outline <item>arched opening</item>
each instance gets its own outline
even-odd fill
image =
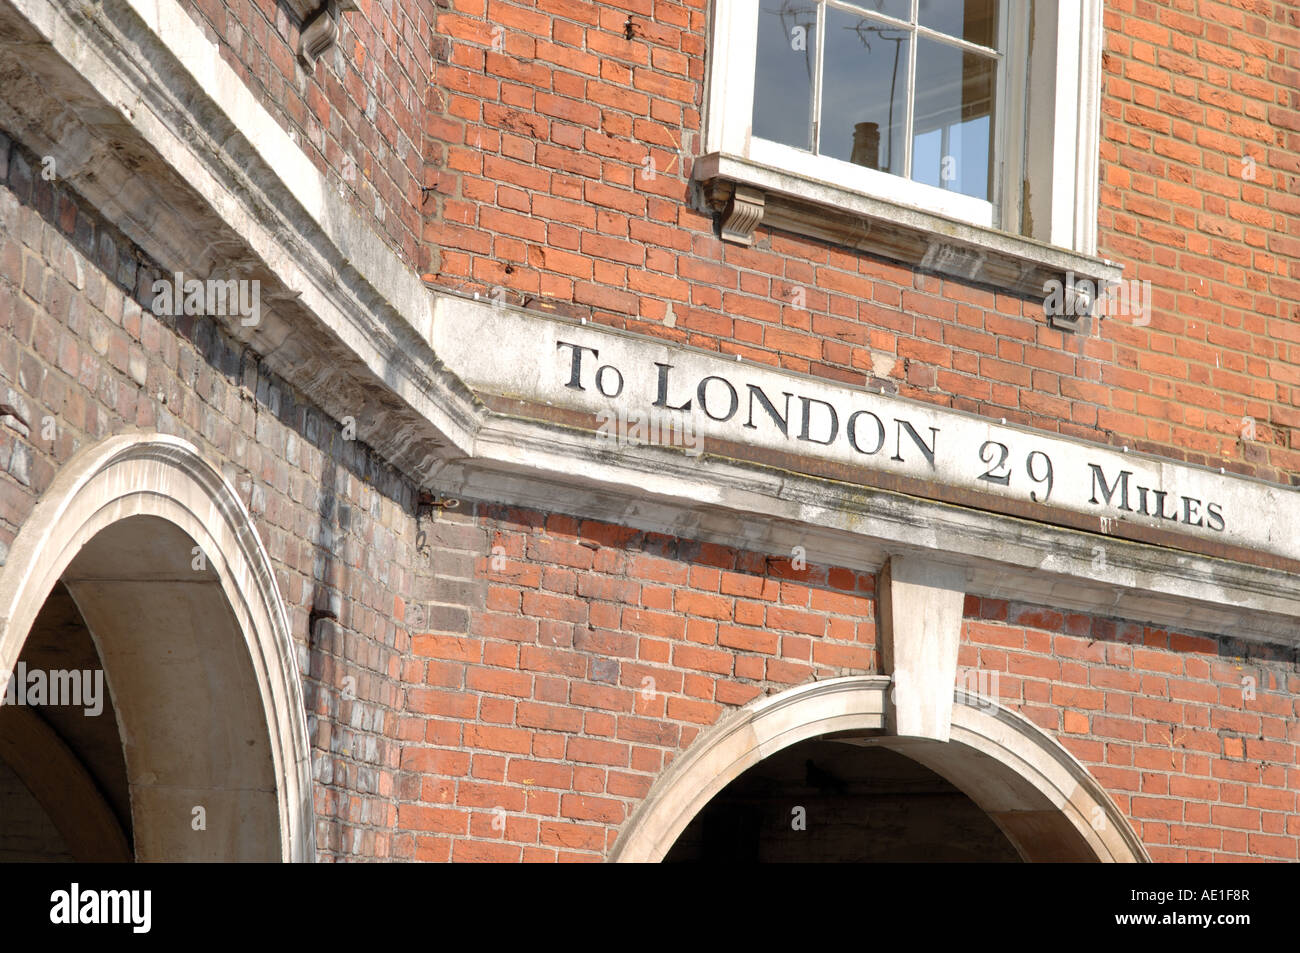
[[[1020,862],[1020,854],[988,815],[953,784],[916,761],[882,747],[857,744],[853,740],[809,739],[785,748],[748,769],[719,792],[690,823],[663,859],[670,862]]]
[[[103,673],[103,665],[92,637],[68,589],[60,582],[50,593],[31,628],[0,709],[0,862],[121,861],[131,859],[130,797],[117,716]]]
[[[721,794],[725,799],[753,790],[745,772],[792,748],[793,762],[777,761],[750,777],[761,779],[765,771],[775,775],[777,797],[789,797],[800,782],[799,794],[822,786],[833,796],[853,793],[849,780],[824,769],[808,752],[830,752],[827,744],[886,750],[894,757],[876,758],[875,768],[899,767],[901,756],[918,767],[907,769],[915,782],[935,785],[934,777],[947,783],[940,789],[963,818],[980,821],[952,792],[958,793],[1000,832],[1001,841],[979,822],[977,848],[1004,851],[1004,840],[1025,861],[1145,861],[1149,859],[1129,824],[1103,789],[1065,749],[1023,717],[989,700],[956,691],[949,742],[888,735],[889,677],[848,677],[807,684],[752,703],[733,713],[704,733],[668,767],[623,829],[609,859],[617,861],[658,861],[666,858],[685,832],[687,839],[679,856],[689,856],[691,839],[703,834],[688,832],[689,825]],[[837,770],[849,774],[852,754],[838,754],[831,760]],[[852,772],[869,773],[870,762],[851,768]],[[831,801],[830,809],[844,809],[843,801]],[[798,775],[800,758],[805,763],[803,780]]]
[[[240,501],[225,481],[187,443],[167,437],[124,436],[111,439],[69,462],[23,526],[0,580],[0,672],[13,672],[13,682],[63,684],[64,696],[31,697],[3,711],[0,721],[1,798],[18,777],[30,798],[12,800],[34,817],[32,800],[47,822],[37,852],[57,853],[53,827],[68,859],[228,861],[311,860],[314,853],[306,724],[292,642],[267,556]],[[101,672],[103,698],[69,704],[68,687],[90,685]],[[58,751],[53,762],[36,754]]]

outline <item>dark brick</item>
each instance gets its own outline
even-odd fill
[[[97,246],[96,260],[100,268],[111,274],[115,268],[117,260],[117,246],[113,236],[101,229]]]
[[[126,292],[134,291],[137,271],[137,262],[134,255],[124,248],[120,254],[116,277],[116,281]]]
[[[617,684],[619,675],[619,662],[612,659],[592,659],[590,666],[590,678],[594,681],[610,684]]]
[[[453,579],[435,575],[431,582],[429,599],[436,602],[475,607],[483,607],[486,588],[481,580]]]
[[[84,210],[79,210],[72,237],[75,247],[87,258],[93,257],[93,251],[95,244],[95,225],[93,219],[86,214]]]
[[[27,158],[21,149],[11,149],[9,164],[9,185],[20,203],[25,204],[30,203],[33,180],[33,170]]]
[[[54,221],[55,188],[52,182],[46,179],[41,173],[41,168],[39,164],[36,168],[36,174],[33,180],[33,196],[32,203],[38,214],[47,221]]]
[[[57,223],[61,232],[71,236],[75,230],[78,212],[78,207],[76,201],[66,189],[60,189],[57,194]]]
[[[430,605],[426,607],[426,626],[428,631],[438,631],[464,635],[469,632],[469,613],[467,609],[456,606]]]

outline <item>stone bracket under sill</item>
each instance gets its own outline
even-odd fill
[[[1078,283],[1088,281],[1093,289],[1102,289],[1122,279],[1122,265],[995,229],[970,224],[795,175],[724,154],[712,153],[695,160],[694,177],[702,183],[707,201],[720,215],[720,236],[723,240],[750,246],[759,223],[886,257],[922,270],[987,285],[1024,297],[1045,298],[1049,281],[1057,280],[1067,296],[1066,314],[1049,313],[1047,319],[1052,326],[1065,331],[1077,330],[1097,299]]]
[[[337,43],[341,18],[344,13],[358,11],[357,0],[286,0],[287,5],[293,10],[302,23],[298,54],[309,67]]]

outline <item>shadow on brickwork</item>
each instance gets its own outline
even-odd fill
[[[181,401],[159,401],[151,392],[154,373],[143,386],[98,354],[98,380],[94,393],[69,379],[64,390],[85,392],[88,403],[107,403],[109,433],[132,429],[138,422],[120,416],[116,403],[104,400],[106,388],[134,388],[155,407],[156,430],[191,441],[219,466],[249,510],[275,565],[283,597],[294,573],[302,576],[302,596],[285,606],[299,654],[310,739],[317,755],[312,774],[320,785],[338,790],[337,805],[316,813],[329,816],[330,831],[317,830],[320,853],[346,851],[343,832],[350,795],[377,795],[376,770],[386,767],[382,698],[376,697],[384,690],[386,671],[370,678],[368,640],[353,630],[353,600],[366,591],[386,592],[384,584],[365,585],[367,513],[346,500],[348,476],[393,502],[415,523],[415,486],[263,364],[260,354],[228,335],[212,316],[153,315],[165,331],[193,348],[193,357],[181,346],[164,382]],[[172,276],[64,182],[44,175],[40,158],[0,129],[0,185],[72,245],[103,278],[151,314],[153,281]],[[71,304],[81,291],[60,281],[35,306],[83,343],[88,333],[85,310]],[[273,488],[277,467],[287,468],[290,478],[304,470],[310,447],[320,452],[320,472],[310,475],[301,504]],[[0,187],[0,220],[9,236],[43,257],[49,251],[51,235],[2,222],[9,201]],[[380,658],[400,650],[391,619],[380,614]],[[51,414],[75,436],[73,451],[107,434],[84,434],[79,421],[66,420],[51,408]],[[48,459],[51,474],[67,455],[56,458],[35,427],[30,434],[31,453]],[[197,430],[169,408],[188,406],[187,394],[200,400]],[[60,373],[33,353],[32,340],[17,340],[17,349],[50,373],[39,378]],[[372,558],[380,576],[390,576],[397,586],[401,568]],[[358,731],[352,702],[364,702],[373,712]],[[33,408],[44,408],[41,392],[22,394]],[[345,557],[349,544],[363,570],[357,573]],[[62,275],[61,263],[44,260],[53,275]],[[3,382],[21,394],[21,379]],[[217,448],[228,441],[229,457]],[[309,545],[310,560],[299,549]],[[34,495],[45,486],[32,483]],[[21,287],[10,292],[21,300]]]

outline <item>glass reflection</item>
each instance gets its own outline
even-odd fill
[[[897,175],[905,174],[906,101],[909,47],[909,32],[829,6],[825,12],[826,20],[819,152],[833,157]]]
[[[991,48],[995,47],[997,22],[998,0],[919,0],[918,22],[923,26],[933,29],[946,35]]]
[[[944,43],[918,38],[918,64],[924,63],[926,68],[917,70],[914,118],[912,178],[916,181],[986,200],[990,200],[990,176],[996,61],[991,57],[969,53]]]
[[[757,57],[752,123],[755,136],[807,150],[812,149],[811,110],[816,50],[817,3],[807,0],[761,0],[759,18]]]

